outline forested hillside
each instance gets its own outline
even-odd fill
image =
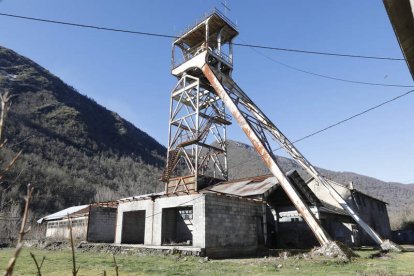
[[[8,89],[14,96],[6,124],[7,149],[2,151],[2,163],[7,162],[14,152],[23,150],[23,155],[0,186],[1,208],[21,201],[18,191],[23,191],[26,184],[30,182],[35,186],[36,190],[32,208],[37,213],[51,212],[67,206],[94,201],[103,198],[108,199],[112,197],[124,196],[156,190],[161,169],[163,167],[166,149],[150,136],[122,118],[116,113],[108,110],[80,93],[34,62],[8,49],[0,47],[0,90]]]

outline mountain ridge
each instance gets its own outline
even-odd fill
[[[90,202],[104,198],[110,199],[120,196],[156,190],[160,184],[158,180],[165,162],[166,148],[149,135],[122,118],[116,113],[107,109],[79,92],[39,65],[9,49],[0,46],[0,87],[8,90],[15,96],[6,123],[5,137],[9,140],[8,147],[1,153],[3,158],[2,165],[18,150],[23,150],[23,154],[13,170],[8,176],[6,181],[0,185],[2,202],[8,199],[17,202],[26,183],[34,183],[37,193],[33,200],[34,209],[40,213],[51,212],[67,206]],[[10,179],[19,179],[10,187]]]

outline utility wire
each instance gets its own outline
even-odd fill
[[[156,33],[114,28],[83,24],[40,18],[24,16],[14,14],[4,13],[0,13],[0,16],[11,17],[11,18],[28,20],[49,23],[78,27],[100,30],[133,34],[165,38],[171,38],[176,39],[180,37],[172,35]],[[244,47],[254,48],[297,53],[306,54],[319,55],[341,57],[349,58],[372,59],[379,60],[400,61],[404,61],[404,58],[399,58],[387,57],[375,56],[359,55],[347,54],[328,52],[314,51],[298,49],[285,48],[251,44],[239,43],[233,43],[233,45]]]
[[[406,92],[388,100],[369,108],[363,111],[353,115],[336,123],[330,125],[324,128],[309,134],[303,137],[292,142],[292,143],[296,143],[304,140],[321,133],[326,131],[332,128],[342,124],[351,120],[355,118],[363,115],[369,112],[379,108],[387,104],[397,100],[408,95],[412,93],[414,93],[414,90],[409,90],[411,91]],[[283,148],[284,147],[280,147],[276,149],[272,151],[274,152]]]
[[[414,90],[411,90],[404,93],[376,105],[362,111],[337,122],[326,127],[311,133],[303,137],[293,141],[292,144],[295,144],[301,141],[311,138],[311,137],[319,134],[337,126],[363,115],[369,112],[379,108],[383,106],[399,99],[414,93]],[[228,169],[232,169],[249,162],[250,161],[247,161],[239,163],[236,165],[228,168]],[[284,147],[280,147],[276,149],[271,152],[275,152],[283,148]]]
[[[288,68],[304,73],[320,77],[344,82],[369,85],[377,86],[400,87],[414,87],[414,86],[393,84],[376,83],[357,81],[339,78],[320,74],[301,69],[281,62],[274,59],[256,50],[255,48],[292,52],[307,54],[322,55],[353,58],[374,59],[380,60],[401,61],[405,59],[399,58],[385,57],[358,55],[344,54],[328,52],[323,52],[283,48],[266,46],[240,43],[233,43],[234,45],[252,48],[255,52],[272,61]],[[5,13],[0,13],[0,16],[4,16],[13,18],[29,20],[41,22],[65,25],[79,27],[101,30],[149,36],[165,38],[178,38],[177,36],[155,33],[112,28],[68,22],[39,18],[18,15]],[[414,92],[414,89],[380,104],[370,108],[336,123],[298,139],[293,142],[294,143],[302,141],[336,126],[337,126],[364,114],[405,96]],[[273,151],[281,150],[281,147]],[[241,163],[237,165],[244,164]]]
[[[358,81],[340,78],[321,74],[301,69],[276,60],[269,56],[259,52],[256,48],[272,50],[284,51],[311,54],[334,56],[356,58],[387,60],[405,60],[403,59],[383,57],[356,55],[311,51],[295,49],[282,48],[249,44],[241,43],[232,43],[235,45],[250,48],[260,55],[268,59],[273,62],[295,71],[327,79],[350,83],[375,86],[394,87],[414,87],[411,85],[389,84]],[[11,17],[13,18],[37,21],[47,23],[58,24],[100,30],[133,34],[165,38],[179,38],[176,36],[156,33],[136,31],[121,29],[74,23],[47,19],[30,17],[4,13],[0,13],[1,16]]]
[[[340,78],[327,75],[321,74],[306,70],[296,67],[290,65],[277,60],[261,52],[256,49],[252,48],[253,51],[265,58],[275,63],[285,67],[292,70],[311,75],[327,79],[344,82],[348,83],[359,84],[374,86],[395,87],[407,88],[414,87],[413,85],[388,84],[384,83],[378,83],[359,81],[347,79]]]
[[[98,26],[82,24],[69,22],[60,21],[41,18],[39,18],[17,15],[4,13],[0,13],[0,16],[12,17],[13,18],[29,20],[48,23],[58,24],[71,26],[78,27],[94,29],[108,31],[125,33],[141,35],[152,36],[166,38],[177,38],[176,36],[146,32],[128,30],[124,29],[111,28],[107,27]]]
[[[285,48],[266,46],[250,44],[240,43],[233,43],[233,45],[235,45],[245,47],[272,50],[290,52],[301,53],[305,54],[322,55],[330,56],[343,57],[353,58],[370,59],[387,60],[396,61],[403,61],[406,59],[402,58],[384,57],[377,56],[355,55],[349,54],[345,54],[329,52],[325,52],[313,51],[297,49]]]
[[[204,196],[204,194],[201,194],[201,195],[197,197],[181,203],[177,205],[174,206],[177,207],[185,205],[191,202],[195,201]],[[139,198],[137,198],[131,197],[131,200],[123,199],[122,199],[118,201],[125,202],[129,202],[139,200]],[[153,217],[162,213],[162,209],[161,211],[152,214],[145,217],[146,218],[148,218]]]
[[[201,195],[197,197],[187,201],[179,204],[177,205],[174,206],[177,207],[185,205],[191,202],[195,201],[200,198],[204,196],[204,194]],[[154,213],[151,215],[144,217],[147,218],[153,217],[157,215],[162,214],[162,211],[158,211],[160,212]]]

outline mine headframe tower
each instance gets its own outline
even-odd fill
[[[216,93],[200,69],[196,67],[191,67],[176,74],[178,81],[171,93],[169,125],[169,136],[167,158],[167,164],[162,176],[167,194],[185,194],[196,192],[205,187],[228,179],[226,136],[226,126],[231,125],[231,118],[226,112],[225,104]],[[207,50],[211,52],[210,62],[214,63],[216,67],[230,75],[232,68],[232,47],[230,41],[237,33],[233,27],[229,28],[222,21],[221,17],[215,15],[208,18],[208,24],[201,23],[188,31],[182,36],[174,41],[172,53],[172,63],[173,71],[181,64],[190,60],[201,53]],[[204,37],[208,35],[210,41],[200,40],[200,36]],[[221,45],[227,43],[228,48],[224,50]]]
[[[329,193],[368,234],[380,245],[384,244],[380,236],[354,212],[342,197],[248,96],[236,83],[232,78],[233,64],[233,52],[232,41],[238,34],[236,27],[226,16],[215,10],[173,42],[172,57],[172,74],[179,79],[171,95],[170,125],[167,164],[163,177],[166,184],[166,194],[175,194],[196,192],[200,189],[215,182],[227,179],[227,163],[225,126],[230,124],[230,120],[225,111],[229,110],[232,116],[242,129],[270,171],[277,179],[279,183],[315,235],[322,246],[332,241],[329,236],[293,184],[277,163],[274,151],[281,147],[300,165],[309,173],[323,189],[327,189]],[[216,141],[209,140],[208,137],[213,137]]]

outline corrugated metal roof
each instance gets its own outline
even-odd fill
[[[39,223],[43,223],[41,222],[46,221],[61,219],[63,218],[79,212],[85,210],[85,215],[88,211],[87,210],[89,206],[90,205],[82,205],[78,206],[73,206],[57,212],[44,217],[36,221]]]
[[[214,192],[245,197],[262,195],[272,189],[276,188],[278,186],[278,182],[274,176],[265,175],[267,176],[254,177],[252,178],[247,178],[226,182],[222,182],[206,188],[202,191],[212,191]]]
[[[278,181],[275,176],[269,175],[263,175],[265,176],[260,176],[240,179],[226,182],[222,182],[209,187],[203,189],[202,191],[207,191],[239,196],[242,197],[249,197],[263,195],[274,190],[279,187]],[[319,206],[320,211],[330,213],[348,216],[348,213],[343,209],[336,208],[330,205],[323,201],[319,202],[319,199],[318,201],[321,206]],[[317,198],[310,189],[309,188],[309,192]]]
[[[350,191],[353,191],[368,197],[386,204],[390,204],[389,203],[372,195],[366,194],[368,193],[363,192],[357,188],[355,188],[355,184],[354,183],[352,188],[351,188],[347,185],[342,184],[329,179],[327,179],[328,182],[335,187],[335,185],[341,186],[342,187]]]

